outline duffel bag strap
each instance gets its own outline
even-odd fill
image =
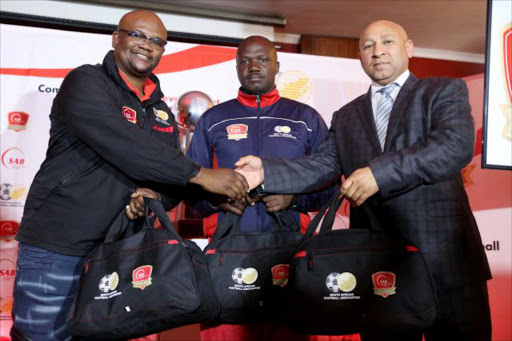
[[[331,230],[334,223],[336,217],[336,213],[344,200],[346,196],[339,196],[339,192],[338,195],[335,199],[333,198],[331,199],[332,201],[328,211],[322,223],[319,233],[323,233],[327,232]],[[360,209],[364,210],[366,214],[370,221],[369,229],[376,231],[382,231],[384,230],[379,220],[373,211],[370,207],[366,201],[360,207]]]
[[[302,240],[303,242],[313,236],[313,235],[322,219],[327,211],[327,210],[331,211],[331,206],[336,204],[340,195],[339,190],[337,190],[331,197],[322,207],[314,218],[311,220],[305,233]]]
[[[134,222],[126,216],[125,207],[121,211],[110,226],[109,230],[105,238],[105,243],[110,242],[117,240],[122,236],[126,234],[126,232],[129,228],[133,230],[134,226]]]
[[[151,219],[149,211],[152,211],[159,220],[162,226],[162,228],[169,232],[173,237],[181,243],[183,243],[183,240],[175,230],[161,202],[158,200],[147,197],[144,197],[145,207],[145,224],[144,228],[154,228],[154,220]]]
[[[212,237],[210,243],[211,243],[225,237],[233,228],[233,232],[236,232],[236,227],[239,222],[240,216],[228,211],[224,213],[223,218],[219,220],[218,225],[213,236]],[[239,232],[239,226],[238,229]]]

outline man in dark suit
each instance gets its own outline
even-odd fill
[[[466,85],[461,79],[429,78],[419,80],[408,71],[408,63],[413,51],[413,44],[402,27],[395,23],[381,20],[371,23],[360,33],[359,54],[363,69],[373,81],[369,91],[343,107],[334,114],[328,138],[314,155],[300,160],[264,160],[251,156],[240,159],[237,165],[252,187],[262,183],[265,193],[297,193],[315,190],[325,182],[341,174],[346,176],[340,191],[352,202],[350,221],[350,228],[369,227],[369,218],[360,205],[366,203],[386,227],[412,241],[422,251],[431,270],[439,301],[439,317],[433,329],[418,332],[403,331],[385,332],[378,330],[362,333],[362,340],[421,340],[424,333],[426,340],[469,340],[482,341],[491,339],[491,324],[486,280],[492,278],[478,229],[471,210],[460,172],[473,158],[474,128]]]

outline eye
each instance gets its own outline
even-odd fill
[[[386,40],[385,39],[384,44],[388,45],[393,43],[393,41],[391,40]]]
[[[265,62],[266,63],[270,61],[270,59],[265,57],[264,57],[260,58],[260,60],[261,62]]]
[[[244,65],[248,64],[248,61],[247,60],[243,60],[239,62],[239,64]]]
[[[159,47],[163,48],[166,44],[167,42],[162,40],[158,38],[151,38],[150,41],[150,43]]]
[[[374,44],[366,44],[364,45],[363,46],[363,50],[366,50],[374,46],[372,45]]]
[[[141,33],[136,31],[131,31],[129,35],[133,38],[138,39],[146,39],[146,36],[145,35]]]

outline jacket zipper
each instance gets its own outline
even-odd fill
[[[256,126],[257,124],[256,131],[256,156],[260,157],[259,150],[259,128],[260,114],[261,106],[260,95],[256,95],[257,109],[257,115]],[[258,227],[257,225],[258,230],[262,230],[261,222],[262,220],[260,214],[260,210],[256,208],[257,222]]]

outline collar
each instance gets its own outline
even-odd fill
[[[407,68],[407,70],[403,72],[400,76],[396,78],[396,79],[392,82],[397,84],[399,89],[401,88],[408,78],[410,74],[410,72]],[[371,89],[371,93],[372,97],[374,96],[377,91],[385,87],[387,87],[374,82],[372,82]]]
[[[266,107],[274,104],[281,98],[276,87],[272,91],[266,94],[259,95],[255,95],[247,94],[243,92],[239,88],[237,100],[243,105],[250,107],[258,107],[257,97],[259,96],[260,108]]]
[[[145,92],[143,96],[140,94],[138,89],[134,88],[132,84],[130,82],[121,71],[118,67],[118,70],[119,74],[130,90],[134,92],[141,102],[148,100],[151,96],[152,94],[155,90],[157,86],[150,78],[145,79],[144,88]]]

